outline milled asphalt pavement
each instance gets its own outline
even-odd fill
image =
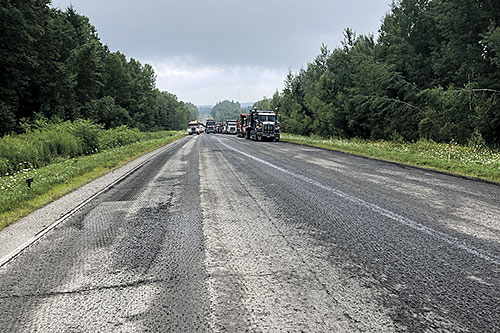
[[[92,198],[97,192],[104,191],[111,185],[135,170],[136,168],[162,152],[175,148],[180,142],[173,142],[169,146],[160,148],[144,155],[105,175],[94,180],[61,198],[36,211],[6,228],[0,232],[0,265],[5,260],[17,249],[28,243],[52,224],[66,215],[70,213],[82,203]]]
[[[78,209],[70,216],[0,268],[0,332],[124,332],[163,331],[350,332],[500,332],[500,186],[308,147],[272,142],[255,142],[230,136],[204,134],[185,138],[92,183],[74,192],[0,232],[0,259],[48,225],[145,161],[150,160],[128,176]]]

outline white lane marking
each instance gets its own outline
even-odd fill
[[[468,253],[500,266],[500,257],[479,249],[477,249],[470,245],[463,242],[458,239],[447,234],[436,230],[411,220],[405,217],[368,202],[361,199],[320,183],[319,182],[307,177],[288,170],[256,157],[228,145],[224,143],[218,138],[219,143],[228,148],[236,152],[263,164],[310,184],[318,187],[355,204],[371,210],[383,216],[393,220],[401,224],[434,237]]]

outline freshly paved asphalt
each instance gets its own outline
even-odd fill
[[[91,202],[0,269],[0,332],[168,332],[220,331],[393,332],[500,332],[500,186],[425,171],[318,149],[283,143],[249,141],[231,136],[203,135],[183,139]]]

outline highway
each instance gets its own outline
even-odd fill
[[[244,332],[500,332],[500,186],[320,149],[279,142],[255,142],[226,135],[202,134],[181,139],[117,184],[107,190],[0,268],[0,332]]]

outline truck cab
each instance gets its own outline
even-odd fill
[[[237,136],[240,137],[245,137],[246,135],[246,120],[249,115],[250,114],[241,114],[238,120],[237,121]]]
[[[188,135],[195,134],[199,135],[201,131],[200,130],[200,123],[199,125],[198,121],[190,121],[188,125]]]
[[[206,123],[206,133],[208,134],[212,133],[215,134],[216,132],[216,125],[215,120],[207,120]]]
[[[237,121],[235,120],[227,120],[226,123],[226,129],[225,133],[228,134],[236,134],[237,132]]]
[[[275,111],[265,110],[259,110],[253,109],[250,113],[246,120],[247,124],[246,129],[246,138],[249,139],[261,141],[264,140],[270,140],[274,141],[279,142],[280,138],[280,128],[279,117]]]

